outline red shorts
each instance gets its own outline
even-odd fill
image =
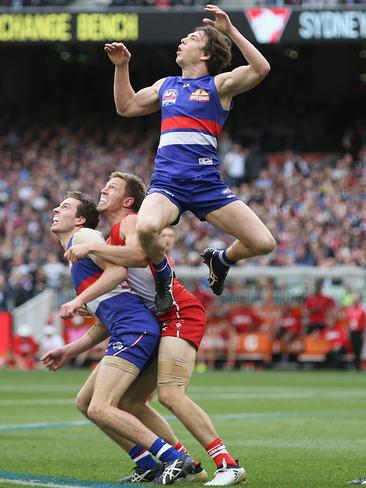
[[[192,343],[198,349],[204,334],[207,321],[207,316],[204,308],[192,293],[182,287],[178,292],[174,294],[175,303],[168,312],[157,317],[162,327],[161,337],[178,337]]]

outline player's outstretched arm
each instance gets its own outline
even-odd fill
[[[148,258],[146,254],[143,250],[138,238],[136,230],[136,225],[137,215],[130,214],[122,221],[120,228],[121,236],[125,243],[124,246],[109,245],[100,241],[91,241],[86,243],[73,246],[67,250],[64,256],[68,261],[75,262],[86,257],[89,253],[99,258],[104,259],[114,264],[127,267],[144,267],[148,265]]]
[[[119,266],[132,267],[145,267],[148,263],[148,259],[143,251],[137,247],[125,246],[118,246],[97,242],[93,242],[85,244],[80,244],[69,248],[65,254],[65,258],[72,262],[75,262],[85,257],[89,254],[92,254],[98,258],[104,259]]]
[[[59,369],[72,358],[90,349],[105,339],[109,336],[109,331],[104,327],[102,323],[99,321],[94,325],[82,336],[71,343],[61,348],[54,349],[46,353],[41,359],[45,366],[51,371],[56,371]]]
[[[211,25],[227,35],[237,46],[248,63],[248,65],[238,67],[230,72],[220,74],[215,77],[215,81],[220,97],[232,98],[234,96],[249,90],[261,82],[270,71],[270,65],[264,56],[256,49],[254,45],[247,40],[231,22],[229,16],[222,10],[216,6],[210,4],[205,7],[205,11],[213,15],[215,20],[206,18],[202,20],[206,25]]]
[[[130,83],[129,68],[129,63],[131,55],[126,46],[122,43],[113,42],[105,44],[104,50],[108,55],[111,62],[115,65],[114,84],[114,97],[117,114],[126,117],[131,117],[149,114],[159,110],[159,103],[158,92],[163,80],[157,81],[154,85],[135,92]]]

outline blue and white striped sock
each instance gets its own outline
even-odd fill
[[[152,445],[149,450],[156,457],[163,462],[169,462],[179,458],[183,455],[179,452],[169,444],[159,437]]]

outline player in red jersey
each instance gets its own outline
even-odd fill
[[[230,266],[243,259],[271,252],[276,244],[271,234],[255,213],[234,195],[230,189],[222,182],[218,168],[217,141],[232,105],[232,98],[251,89],[263,80],[270,70],[270,65],[261,53],[234,27],[226,13],[215,5],[205,5],[205,12],[212,15],[215,19],[203,18],[204,26],[199,27],[182,39],[178,47],[176,61],[182,71],[182,76],[171,76],[158,80],[151,86],[135,92],[130,83],[129,72],[130,51],[121,43],[105,44],[105,50],[115,67],[114,90],[115,103],[118,114],[125,117],[140,116],[162,110],[161,135],[156,155],[153,178],[146,198],[139,212],[137,228],[143,248],[152,261],[157,272],[156,281],[156,302],[158,309],[162,312],[170,308],[174,299],[172,284],[174,273],[165,257],[165,247],[160,235],[162,229],[176,221],[184,210],[191,210],[200,220],[205,220],[237,239],[226,250],[207,249],[201,254],[209,268],[209,284],[215,294],[221,295]],[[248,64],[223,72],[231,61],[231,41],[237,46]]]
[[[335,301],[330,297],[323,294],[322,289],[323,285],[322,281],[316,281],[315,290],[313,294],[306,297],[303,304],[304,317],[307,328],[307,334],[321,330],[326,326],[328,315],[335,307]]]
[[[166,314],[157,316],[163,328],[158,355],[158,394],[160,402],[172,411],[206,450],[218,468],[213,479],[206,485],[219,486],[235,484],[245,479],[245,470],[231,457],[222,441],[218,436],[207,414],[187,396],[186,390],[195,364],[197,350],[203,336],[206,323],[206,315],[202,306],[194,296],[179,283],[176,277],[173,282],[175,301],[174,305]],[[138,268],[132,267],[147,265],[148,261],[139,243],[136,230],[137,212],[144,196],[144,185],[138,177],[125,173],[114,172],[102,190],[98,209],[111,226],[110,244],[92,243],[74,247],[67,251],[66,256],[70,261],[78,260],[90,253],[96,256],[100,256],[116,264],[127,266],[129,274],[128,282],[131,288],[139,294],[150,309],[154,307],[155,284],[153,267],[149,266]]]

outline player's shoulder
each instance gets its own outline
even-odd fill
[[[104,238],[101,232],[94,229],[88,228],[81,228],[74,234],[73,239],[73,245],[74,245],[91,242],[101,242],[105,243]]]
[[[154,83],[153,86],[158,93],[160,89],[164,83],[167,79],[167,77],[163,77],[165,78],[161,78]]]

